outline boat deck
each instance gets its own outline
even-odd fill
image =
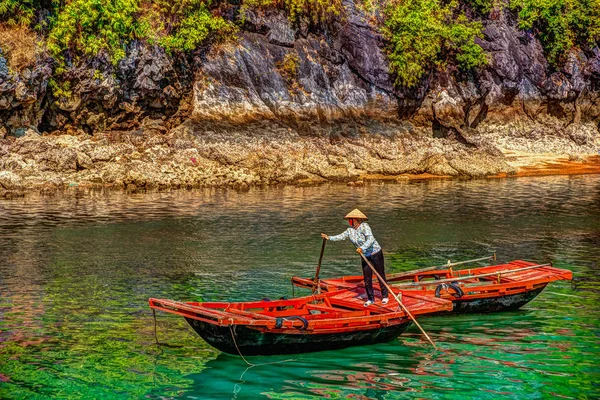
[[[348,290],[342,290],[286,300],[266,300],[250,302],[182,302],[165,299],[149,299],[150,307],[189,318],[221,326],[236,325],[259,326],[270,329],[289,329],[314,330],[331,332],[332,330],[363,326],[372,328],[372,324],[379,324],[383,326],[395,322],[405,321],[408,317],[392,296],[386,307],[379,302],[365,308],[363,304],[366,298],[365,290],[361,287],[355,287]],[[422,296],[417,293],[402,296],[402,304],[414,315],[418,315],[451,310],[453,304],[446,300]]]
[[[443,284],[454,284],[461,288],[469,298],[500,296],[545,288],[548,283],[558,280],[572,280],[572,271],[556,268],[549,264],[538,264],[521,260],[516,260],[508,263],[491,266],[455,270],[451,268],[433,270],[411,274],[410,271],[387,275],[388,282],[395,292],[402,292],[405,297],[410,293],[418,294],[431,298],[436,289]],[[363,276],[343,276],[345,277],[323,279],[319,280],[319,288],[323,291],[346,289],[355,287],[364,288]],[[292,277],[292,283],[297,286],[308,288],[313,287],[313,280],[309,278]],[[441,294],[442,298],[452,299],[457,297],[445,289]],[[374,291],[379,292],[380,288],[378,281],[373,283]]]

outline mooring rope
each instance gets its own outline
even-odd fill
[[[289,359],[278,361],[255,364],[251,363],[245,359],[240,350],[235,339],[235,335],[232,327],[234,326],[232,322],[230,325],[228,325],[234,344],[237,351],[239,355],[246,364],[251,367],[260,366],[265,365],[282,363],[296,361],[295,359]]]
[[[235,347],[239,355],[246,364],[251,367],[264,365],[282,363],[287,362],[296,361],[296,359],[288,359],[279,361],[271,362],[256,364],[251,363],[245,359],[240,350],[237,343],[233,329],[233,321],[234,320],[230,319],[231,324],[228,325]],[[158,339],[157,332],[157,321],[156,316],[155,309],[152,309],[154,322],[154,332],[156,344],[160,346],[160,343]]]
[[[253,366],[257,366],[256,365],[249,362],[245,359],[240,350],[237,344],[233,330],[233,324],[230,324],[229,327],[230,332],[236,349],[239,355],[246,364],[253,367]]]
[[[158,345],[160,345],[157,335],[157,322],[155,310],[154,308],[152,309],[154,321],[154,331],[156,343]]]

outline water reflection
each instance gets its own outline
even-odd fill
[[[600,180],[594,176],[481,181],[443,181],[351,187],[334,185],[304,188],[270,188],[239,192],[218,189],[136,194],[96,191],[73,191],[61,196],[35,196],[0,202],[0,395],[4,398],[166,398],[400,398],[404,397],[443,398],[551,397],[600,397],[597,383],[599,354],[600,220]],[[181,318],[158,314],[158,335],[163,347],[154,345],[154,327],[147,297],[199,300],[244,300],[293,294],[288,279],[293,275],[313,275],[320,245],[319,232],[337,233],[346,227],[340,217],[355,206],[365,210],[387,254],[388,270],[397,271],[487,255],[496,250],[502,262],[516,257],[543,262],[553,260],[556,266],[573,269],[576,282],[574,290],[567,282],[554,282],[522,311],[498,314],[423,318],[422,324],[442,350],[434,353],[414,327],[392,343],[296,356],[295,361],[250,368],[239,358],[219,353],[195,335]],[[327,246],[321,275],[360,274],[359,262],[349,245]],[[284,360],[276,357],[251,358],[252,364]]]
[[[309,355],[304,354],[287,361],[283,361],[284,356],[268,357],[252,357],[252,363],[257,362],[257,366],[248,366],[240,358],[222,354],[207,363],[201,373],[188,375],[193,382],[189,389],[189,395],[204,393],[220,394],[214,398],[250,398],[264,396],[276,398],[292,398],[329,397],[352,393],[356,396],[361,395],[370,398],[381,398],[389,391],[415,390],[404,385],[410,380],[398,374],[386,363],[402,361],[403,368],[418,369],[420,355],[413,350],[397,344],[395,354],[383,353],[381,346],[366,346],[357,348],[353,351],[320,352]],[[379,361],[388,365],[381,367],[373,363]],[[264,385],[265,381],[278,386],[270,387]]]

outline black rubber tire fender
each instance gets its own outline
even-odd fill
[[[435,297],[440,298],[441,292],[442,289],[446,289],[449,293],[451,288],[454,292],[455,293],[451,293],[455,298],[459,298],[463,296],[464,294],[463,290],[461,289],[459,285],[453,282],[447,284],[444,283],[437,286],[436,289],[435,293]]]
[[[298,327],[297,329],[302,331],[307,329],[308,325],[308,322],[304,317],[300,316],[290,316],[288,317],[282,317],[276,318],[276,321],[275,328],[279,329],[283,327],[283,322],[286,320],[298,320],[302,321],[303,325],[302,327]]]

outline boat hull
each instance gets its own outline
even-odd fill
[[[231,354],[256,355],[290,354],[338,349],[354,346],[387,342],[397,337],[405,331],[414,317],[452,309],[452,302],[442,299],[424,297],[417,294],[405,295],[401,308],[392,297],[386,305],[380,303],[365,307],[364,302],[366,295],[364,288],[354,288],[289,299],[236,302],[184,302],[167,299],[149,298],[149,304],[152,309],[182,316],[207,343],[220,350]]]
[[[325,333],[319,334],[298,332],[294,333],[263,332],[259,329],[242,326],[221,326],[186,317],[185,319],[196,332],[208,343],[219,350],[230,354],[253,355],[266,355],[291,354],[339,349],[359,345],[365,345],[388,342],[397,337],[405,331],[411,323],[409,320],[390,326],[367,330],[361,330],[339,333]]]
[[[505,295],[501,295],[493,292],[482,295],[478,294],[473,295],[466,293],[459,298],[455,298],[449,295],[445,297],[453,303],[452,310],[442,311],[433,314],[436,315],[442,315],[450,313],[462,314],[475,313],[487,313],[509,311],[518,309],[534,299],[543,291],[547,284],[543,284],[531,289],[517,293]],[[413,292],[417,293],[423,296],[434,296],[434,291],[428,291],[414,290]],[[292,282],[301,287],[308,287],[305,283],[300,280],[296,280]],[[375,283],[374,288],[376,296],[380,296],[379,291],[379,286]],[[405,294],[411,291],[404,291]],[[338,285],[336,289],[341,288]]]
[[[453,301],[453,308],[452,313],[462,314],[473,313],[486,313],[506,311],[516,310],[528,303],[540,294],[545,287],[545,286],[525,292],[509,295],[490,297],[486,298],[468,299],[463,300],[459,299]]]

